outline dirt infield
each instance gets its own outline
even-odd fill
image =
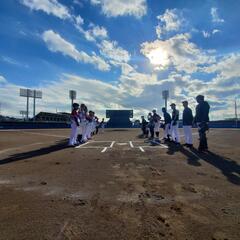
[[[53,130],[34,130],[0,131],[0,240],[31,239],[82,240],[115,240],[192,239],[214,239],[218,240],[229,239],[240,239],[240,130],[212,129],[208,135],[210,152],[206,153],[199,153],[195,150],[164,144],[152,147],[136,136],[140,133],[138,129],[109,129],[98,135],[90,142],[77,148],[67,148],[65,143],[70,130]],[[197,147],[197,133],[194,132],[194,143]]]

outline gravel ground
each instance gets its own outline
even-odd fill
[[[138,138],[139,129],[108,129],[104,132],[94,137],[93,141],[79,148],[66,148],[66,141],[70,130],[43,130],[0,131],[0,239],[5,240],[39,239],[74,240],[118,240],[193,239],[216,240],[233,239],[240,240],[240,150],[239,146],[240,138],[240,130],[215,129],[211,130],[208,135],[210,150],[206,153],[199,153],[194,149],[190,150],[186,148],[172,145],[164,145],[152,147],[142,139]],[[197,148],[197,132],[194,132],[194,144]]]

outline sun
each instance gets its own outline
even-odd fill
[[[167,64],[168,66],[169,61],[169,57],[167,51],[166,51],[161,48],[156,48],[158,49],[155,49],[149,52],[149,54],[147,56],[149,59],[151,63],[151,64],[156,65],[160,65],[158,66],[165,67]]]

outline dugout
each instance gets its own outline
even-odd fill
[[[132,127],[132,123],[130,120],[130,118],[133,118],[133,110],[106,110],[106,118],[109,118],[109,120],[107,123],[107,127],[112,128],[130,128]]]

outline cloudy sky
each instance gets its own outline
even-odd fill
[[[70,110],[69,90],[77,90],[77,102],[84,102],[100,116],[104,116],[105,109],[133,109],[136,117],[155,108],[160,110],[163,105],[161,90],[169,89],[170,93],[170,102],[176,102],[181,111],[181,100],[189,100],[191,108],[195,107],[194,97],[199,94],[205,95],[211,106],[211,119],[222,119],[234,116],[234,101],[240,97],[240,27],[240,0],[234,0],[99,0],[0,0],[0,94],[1,114],[14,116],[18,116],[20,110],[26,110],[26,99],[19,96],[19,88],[30,88],[43,90],[43,99],[37,101],[37,111],[66,111]]]

